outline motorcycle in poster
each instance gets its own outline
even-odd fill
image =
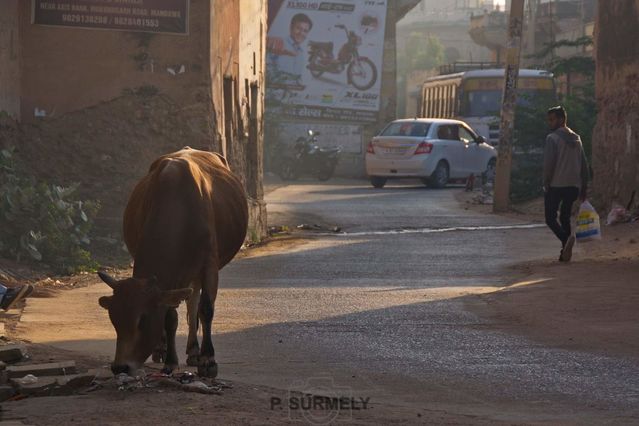
[[[279,114],[294,117],[308,117],[356,122],[376,120],[380,102],[382,60],[386,11],[386,1],[344,0],[338,2],[316,1],[289,1],[271,0],[269,4],[269,25],[266,48],[267,52],[267,102],[271,108],[280,108]]]

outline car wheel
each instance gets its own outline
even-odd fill
[[[373,176],[375,177],[371,177],[370,181],[373,187],[378,188],[383,188],[385,185],[387,181],[387,179],[382,177],[377,177]]]
[[[437,166],[435,170],[429,179],[429,183],[431,187],[441,189],[439,188],[444,188],[447,184],[449,180],[449,168],[448,164],[444,161],[440,161]]]

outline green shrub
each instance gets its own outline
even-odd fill
[[[59,272],[68,273],[95,269],[96,265],[87,249],[90,243],[89,234],[93,225],[93,220],[99,209],[99,203],[91,201],[81,201],[74,196],[78,186],[63,187],[36,181],[33,177],[25,176],[16,165],[14,149],[0,150],[0,254],[22,260],[30,259],[48,264]]]

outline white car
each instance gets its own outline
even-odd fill
[[[459,120],[418,118],[420,119],[402,119],[391,122],[369,143],[365,160],[367,173],[374,187],[381,188],[385,185],[388,179],[399,178],[419,178],[430,187],[442,188],[452,179],[466,179],[472,174],[479,176],[485,173],[492,176],[495,170],[497,154],[495,148],[487,144],[484,138],[478,135],[465,123]]]

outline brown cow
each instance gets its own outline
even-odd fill
[[[114,374],[136,371],[153,352],[154,360],[164,359],[164,371],[170,373],[178,364],[175,337],[178,322],[176,309],[180,302],[187,299],[189,331],[187,346],[188,365],[198,365],[199,374],[215,377],[217,370],[211,338],[211,326],[218,287],[218,271],[231,261],[242,245],[246,234],[248,218],[247,199],[241,183],[230,170],[224,158],[216,154],[187,148],[162,157],[152,164],[148,174],[138,183],[130,197],[124,216],[124,235],[127,246],[134,259],[133,278],[118,281],[102,272],[99,277],[113,289],[113,296],[100,297],[99,304],[106,309],[117,333],[116,352],[112,368]],[[199,351],[197,335],[198,317],[202,325],[202,345]]]

